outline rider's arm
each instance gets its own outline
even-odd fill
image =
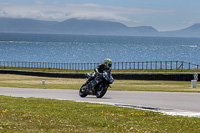
[[[113,79],[112,74],[110,69],[110,79]]]
[[[102,65],[101,63],[100,65],[99,65],[94,69],[95,73],[100,74],[102,73],[101,70],[103,66]]]
[[[93,70],[97,73],[99,73],[98,67]]]

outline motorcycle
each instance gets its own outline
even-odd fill
[[[93,82],[91,81],[95,79],[95,72],[93,73],[87,73],[86,76],[87,81],[90,81],[85,83],[81,86],[81,87],[79,91],[80,98],[81,97],[86,97],[88,95],[96,95],[97,98],[102,98],[105,94],[107,91],[108,87],[112,87],[109,85],[112,84],[114,81],[113,76],[112,78],[111,71],[109,70],[104,70],[103,75],[102,73],[102,78],[103,80],[95,86],[93,92],[92,89],[89,85],[88,87],[89,82]]]

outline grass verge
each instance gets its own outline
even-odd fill
[[[82,84],[87,80],[84,79],[60,78],[40,77],[32,76],[14,75],[10,74],[0,74],[0,86],[2,87],[6,87],[27,88],[32,88],[53,89],[79,89]],[[110,90],[114,90],[131,91],[159,91],[178,92],[200,92],[200,82],[197,82],[197,88],[191,88],[191,82],[189,81],[152,81],[132,80],[115,80],[115,81],[111,86],[113,87],[108,89]],[[42,80],[45,80],[45,85],[42,85]]]
[[[85,103],[79,103],[71,101],[42,99],[26,98],[18,98],[14,97],[0,96],[0,132],[162,132],[200,132],[200,118],[194,118],[178,116],[169,116],[165,114],[158,113],[149,111],[145,111],[131,108],[126,108],[108,105],[95,104]]]

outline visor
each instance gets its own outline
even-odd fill
[[[112,64],[107,64],[110,69],[112,66]]]

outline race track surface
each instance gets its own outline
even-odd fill
[[[71,100],[79,102],[88,102],[114,105],[126,107],[132,107],[142,109],[148,109],[153,111],[164,112],[173,115],[183,115],[200,117],[200,93],[194,93],[172,92],[156,92],[134,91],[109,91],[109,89],[103,98],[97,98],[94,96],[88,96],[84,98],[79,97],[79,90],[75,90],[55,89],[42,89],[20,88],[0,87],[0,95],[10,96],[17,97],[23,97],[27,98],[31,97],[38,98],[57,99],[62,100]]]

